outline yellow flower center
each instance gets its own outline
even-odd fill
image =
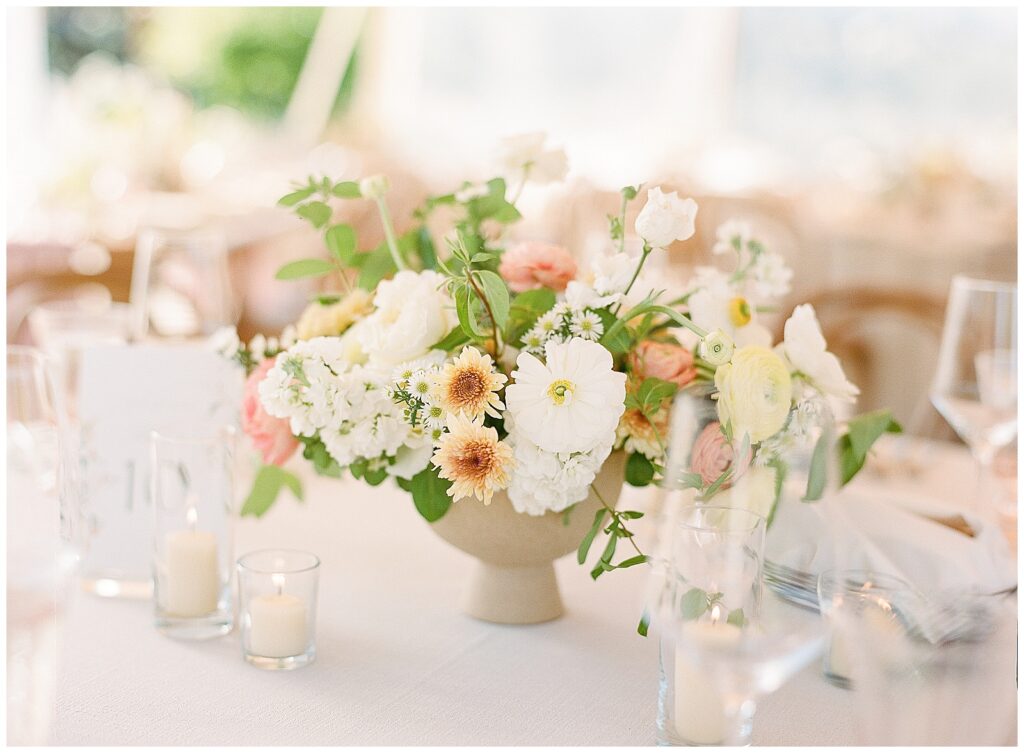
[[[732,323],[735,327],[743,327],[751,321],[751,312],[749,304],[745,298],[741,297],[735,297],[729,301],[729,316]]]
[[[565,379],[553,381],[547,390],[547,394],[555,404],[560,406],[566,403],[567,400],[571,400],[572,394],[575,389],[575,384]]]

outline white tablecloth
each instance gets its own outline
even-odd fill
[[[644,586],[644,567],[608,574],[595,583],[571,557],[557,563],[567,613],[562,619],[542,625],[518,627],[491,625],[465,616],[457,608],[472,560],[434,535],[405,494],[387,485],[373,490],[357,483],[310,479],[304,505],[285,498],[261,520],[245,519],[237,525],[237,553],[264,547],[293,547],[313,551],[322,558],[316,662],[293,672],[263,672],[243,662],[236,633],[210,642],[188,643],[166,639],[153,628],[150,603],[106,600],[80,593],[71,606],[62,652],[54,740],[56,744],[300,745],[653,745],[657,697],[657,641],[635,635]],[[826,683],[816,662],[759,705],[753,734],[756,745],[836,745],[856,743],[850,694]],[[966,492],[973,478],[965,453],[943,448],[922,483],[951,500]],[[995,692],[1015,693],[1012,671],[1007,678],[993,678]],[[905,483],[864,476],[858,484]]]

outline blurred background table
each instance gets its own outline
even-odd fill
[[[657,638],[635,635],[645,584],[642,567],[610,574],[595,582],[571,557],[557,563],[567,613],[560,621],[515,628],[484,623],[462,615],[457,606],[472,560],[431,533],[405,494],[387,485],[371,491],[362,484],[309,478],[305,504],[283,499],[261,520],[244,519],[237,528],[237,553],[265,547],[293,547],[316,552],[323,561],[317,635],[318,657],[312,666],[284,674],[260,671],[243,662],[236,633],[207,643],[181,643],[165,638],[153,628],[149,602],[111,601],[79,594],[71,607],[59,680],[55,743],[67,745],[653,745],[658,686]],[[852,695],[827,683],[816,661],[759,706],[754,729],[754,745],[856,745]],[[956,505],[971,497],[973,480],[971,460],[963,448],[928,443],[917,447],[924,472],[913,480],[867,472],[858,482],[863,493],[904,485]],[[1013,656],[1007,656],[1005,677],[992,679],[991,694],[1015,694]],[[627,489],[624,504],[644,506],[651,491]],[[1015,730],[1007,729],[1007,744],[1013,743]]]

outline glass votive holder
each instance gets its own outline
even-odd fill
[[[851,667],[857,652],[849,641],[858,639],[855,632],[844,628],[845,624],[859,619],[868,611],[883,609],[889,614],[899,610],[899,604],[908,602],[913,596],[913,589],[908,583],[897,577],[869,570],[856,569],[852,570],[831,570],[823,572],[818,579],[818,590],[819,610],[827,626],[827,643],[823,658],[823,674],[830,683],[844,689],[851,688]]]
[[[234,430],[229,426],[211,436],[198,438],[167,436],[154,431],[151,435],[151,491],[155,513],[153,552],[155,625],[169,637],[196,640],[218,637],[232,631],[233,611],[230,580],[233,557],[231,527],[233,499],[233,458]]]
[[[263,669],[279,670],[297,668],[311,663],[315,657],[315,628],[317,593],[320,561],[314,554],[295,550],[257,550],[238,559],[241,639],[244,659],[253,665]]]

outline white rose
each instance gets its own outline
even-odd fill
[[[854,402],[860,390],[847,379],[838,358],[826,350],[826,343],[814,310],[810,304],[802,304],[796,308],[784,328],[784,341],[779,347],[795,371],[803,375],[818,389],[823,393],[848,402]]]
[[[366,325],[359,330],[359,341],[371,364],[384,367],[392,367],[427,355],[432,345],[446,336],[456,322],[452,302],[444,291],[445,277],[430,270],[418,273],[406,270],[396,274],[394,278],[379,283],[374,300],[375,311],[363,320]]]
[[[381,198],[386,194],[390,187],[389,179],[385,175],[379,174],[366,177],[359,182],[360,193],[364,197],[376,200]]]
[[[649,189],[647,202],[636,219],[635,228],[638,235],[653,248],[663,248],[677,240],[686,240],[695,233],[695,218],[699,207],[692,198],[679,199],[676,192],[663,193],[660,188]]]

